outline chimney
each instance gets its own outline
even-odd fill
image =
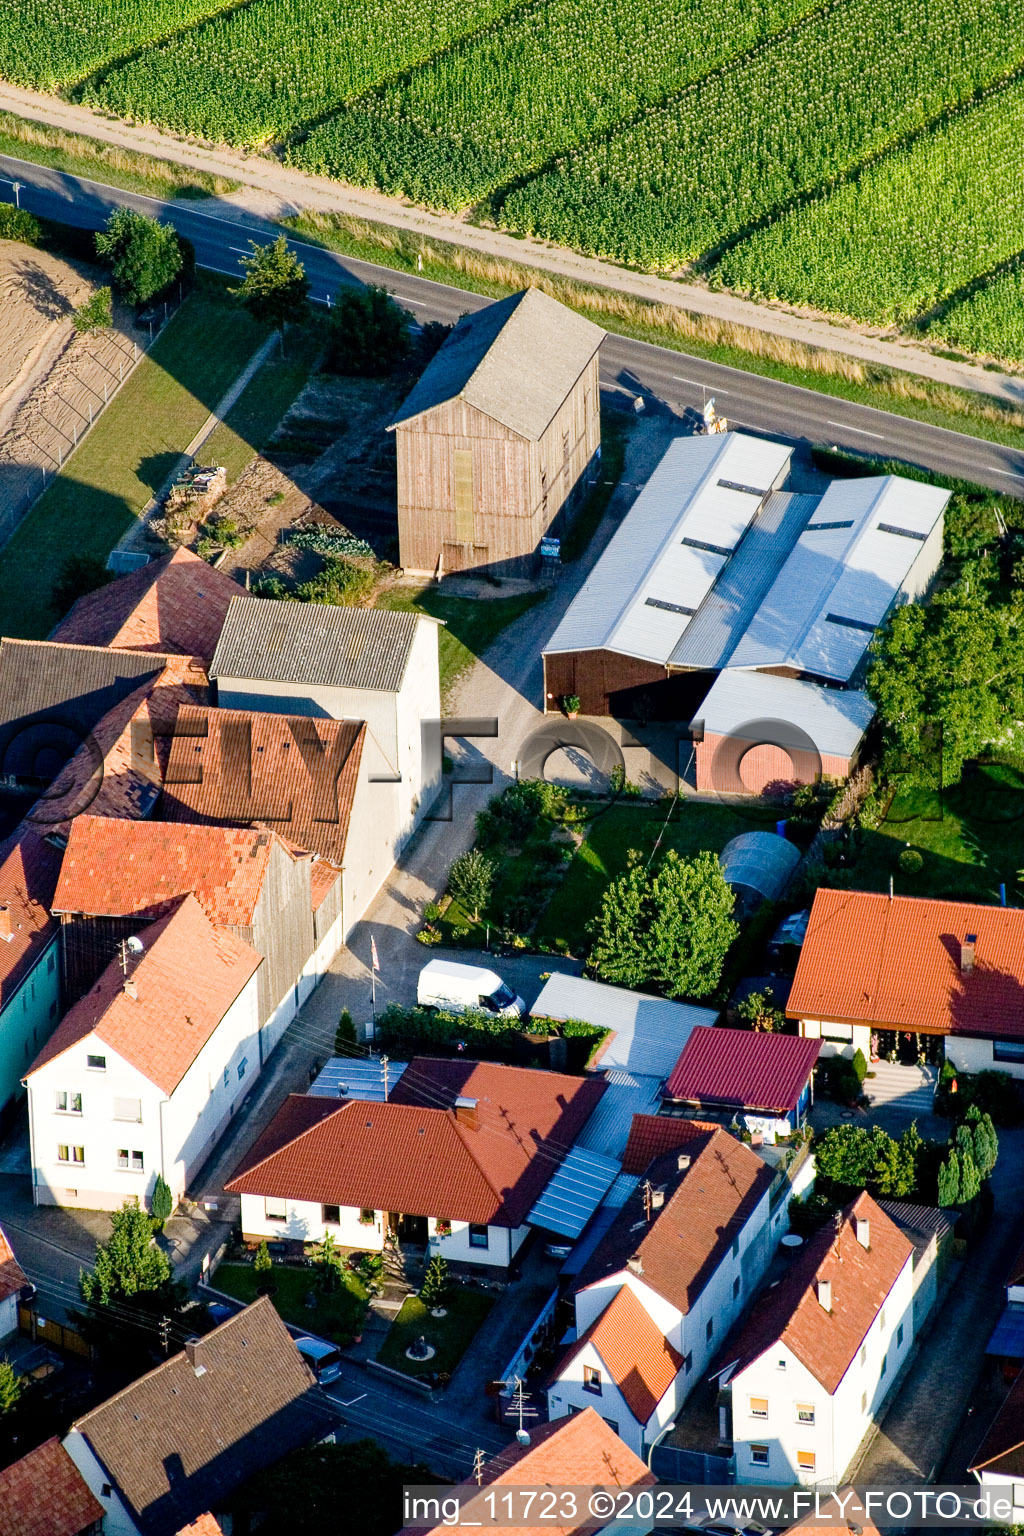
[[[961,944],[961,956],[960,963],[961,973],[965,975],[971,974],[974,968],[977,939],[976,934],[967,934]]]
[[[831,1313],[832,1307],[832,1290],[831,1281],[823,1278],[818,1278],[815,1283],[818,1302],[825,1311]]]
[[[455,1099],[455,1114],[458,1122],[474,1130],[478,1128],[477,1099],[461,1095]]]
[[[637,1252],[627,1260],[627,1269],[630,1273],[641,1277],[644,1273],[641,1255]]]
[[[0,904],[0,939],[11,943],[13,936],[13,920],[11,910],[9,906],[5,904]]]
[[[855,1214],[853,1221],[854,1233],[859,1244],[866,1250],[870,1250],[870,1223],[868,1219]]]
[[[691,1165],[691,1156],[689,1153],[681,1152],[677,1156],[677,1171],[682,1172],[688,1170]]]
[[[665,1198],[665,1192],[664,1188],[659,1187],[651,1189],[650,1200],[651,1209],[660,1209],[664,1206]]]
[[[194,1336],[186,1340],[184,1350],[188,1364],[192,1367],[195,1375],[200,1378],[206,1371],[206,1367],[199,1362],[198,1353],[201,1342],[200,1338]]]
[[[123,984],[123,991],[126,996],[136,1001],[138,997],[137,986],[133,978],[125,977]]]

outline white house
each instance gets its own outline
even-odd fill
[[[410,612],[239,598],[230,605],[211,668],[220,707],[366,722],[368,738],[361,771],[374,791],[374,815],[397,830],[393,853],[398,854],[436,797],[441,783],[440,690],[438,660],[438,621]]]
[[[258,953],[231,932],[213,925],[194,896],[186,895],[164,916],[142,929],[138,941],[104,971],[90,991],[70,1009],[27,1073],[34,1202],[97,1209],[116,1209],[131,1195],[147,1203],[160,1173],[176,1202],[223,1132],[259,1072]]]
[[[865,1192],[847,1207],[838,1226],[829,1223],[810,1239],[781,1281],[761,1296],[737,1340],[722,1381],[731,1391],[732,1434],[737,1482],[831,1487],[840,1483],[870,1425],[876,1419],[908,1355],[914,1337],[912,1244]]]
[[[681,1145],[654,1159],[580,1273],[574,1297],[577,1338],[551,1372],[547,1386],[549,1418],[558,1418],[592,1404],[600,1396],[625,1443],[638,1451],[675,1417],[760,1281],[775,1246],[769,1223],[772,1170],[749,1148],[718,1126],[677,1120],[670,1122]]]
[[[1004,1501],[1004,1507],[989,1516],[993,1523],[1002,1526],[1016,1526],[1024,1522],[1024,1371],[1016,1377],[1007,1396],[971,1462],[970,1469],[989,1499]]]
[[[2,1229],[0,1229],[0,1344],[18,1330],[18,1305],[21,1289],[29,1283],[27,1277],[15,1258],[13,1250]]]
[[[330,1233],[341,1246],[381,1252],[389,1233],[395,1242],[433,1248],[450,1261],[507,1268],[528,1234],[534,1208],[604,1090],[602,1081],[489,1063],[417,1058],[407,1065],[386,1103],[346,1097],[341,1103],[319,1094],[290,1096],[225,1187],[241,1196],[243,1237],[251,1243],[267,1238],[305,1244]]]

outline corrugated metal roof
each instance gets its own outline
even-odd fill
[[[662,1076],[651,1076],[612,1070],[605,1074],[609,1085],[577,1140],[577,1145],[613,1158],[621,1162],[635,1114],[657,1114],[661,1101]]]
[[[786,470],[793,450],[786,445],[736,432],[706,437],[682,436],[673,441],[543,650],[545,654],[604,648],[667,664],[693,614],[707,597],[770,490]]]
[[[782,892],[791,874],[800,860],[800,851],[785,839],[774,833],[757,831],[736,836],[723,849],[719,857],[726,880],[730,885],[748,887],[769,900],[775,900]]]
[[[986,1347],[985,1354],[1010,1359],[1024,1360],[1024,1306],[1010,1304],[1003,1313]]]
[[[707,735],[742,735],[742,728],[755,722],[773,721],[784,728],[778,732],[778,745],[786,746],[786,726],[793,727],[792,746],[802,746],[798,731],[806,733],[822,755],[851,757],[874,715],[874,705],[864,691],[828,688],[813,682],[730,669],[721,673],[708,693],[698,713]]]
[[[400,425],[457,397],[530,441],[539,440],[605,337],[602,329],[536,288],[529,288],[462,318],[433,358],[394,418],[392,426]]]
[[[791,1036],[758,1033],[743,1029],[698,1027],[693,1031],[669,1079],[665,1091],[666,1097],[689,1103],[729,1106],[751,1110],[784,1113],[796,1110],[820,1051],[821,1040]]]
[[[664,1079],[670,1072],[692,1028],[698,1023],[713,1024],[718,1016],[716,1010],[700,1008],[557,972],[548,979],[531,1011],[533,1018],[578,1019],[614,1031],[603,1047],[596,1064],[599,1068],[612,1069]]]
[[[729,660],[736,667],[790,666],[812,674],[844,681],[851,676],[905,580],[925,541],[943,514],[950,492],[895,475],[832,482]]]
[[[619,1163],[613,1159],[582,1147],[576,1144],[565,1156],[560,1166],[531,1210],[527,1218],[530,1225],[568,1237],[579,1237],[619,1172]]]
[[[406,611],[358,608],[247,597],[232,599],[211,666],[210,677],[246,679],[392,692],[400,686],[421,615]]]
[[[384,1102],[384,1076],[380,1057],[332,1057],[325,1065],[308,1090],[309,1094],[343,1101],[349,1099],[372,1102]],[[388,1092],[392,1091],[406,1069],[407,1063],[388,1059]]]

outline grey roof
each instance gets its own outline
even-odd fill
[[[555,972],[545,984],[531,1011],[532,1018],[576,1019],[612,1030],[595,1066],[663,1079],[670,1073],[695,1024],[714,1024],[718,1016],[717,1010],[700,1008],[573,976]]]
[[[818,496],[787,492],[774,492],[726,565],[704,603],[686,627],[668,662],[673,666],[711,670],[726,666],[733,650],[754,615],[820,500]]]
[[[393,691],[400,687],[418,624],[423,616],[409,611],[359,608],[239,596],[231,601],[211,667],[210,677],[307,684],[314,686]]]
[[[660,1111],[664,1075],[647,1075],[612,1069],[605,1073],[608,1086],[578,1138],[575,1145],[622,1160],[635,1114],[656,1114]]]
[[[797,847],[775,833],[757,831],[739,835],[728,842],[719,855],[726,881],[732,886],[742,886],[755,891],[768,900],[775,900],[781,895],[801,856]]]
[[[875,628],[883,621],[928,538],[942,516],[950,492],[896,475],[833,481],[729,659],[735,667],[786,666],[821,677],[844,681],[851,677],[869,645]],[[942,549],[936,549],[934,563],[937,568]]]
[[[822,756],[852,757],[874,715],[874,706],[866,692],[826,687],[818,683],[755,672],[726,670],[719,675],[697,712],[707,735],[744,737],[744,728],[754,723],[775,722],[778,727],[774,740],[778,746],[804,746],[800,732],[811,738]],[[758,740],[766,739],[756,732]]]
[[[309,1095],[327,1097],[341,1101],[352,1099],[371,1102],[385,1102],[383,1069],[380,1057],[331,1057],[308,1089]],[[389,1060],[388,1069],[388,1092],[392,1091],[409,1063]]]
[[[526,1218],[530,1225],[574,1239],[580,1236],[620,1171],[619,1162],[603,1154],[583,1148],[577,1144],[570,1149]]]
[[[458,397],[519,435],[537,442],[604,339],[603,330],[536,288],[529,288],[462,318],[429,364],[397,413],[391,427],[403,424]]]
[[[703,437],[681,436],[671,444],[544,648],[544,654],[602,648],[666,665],[729,564],[773,488],[786,472],[793,452],[789,446],[738,432]]]
[[[878,1198],[876,1202],[889,1218],[900,1228],[915,1232],[934,1234],[940,1239],[952,1230],[953,1223],[942,1209],[898,1199],[886,1199]]]

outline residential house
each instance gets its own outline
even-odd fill
[[[1005,1502],[1008,1507],[991,1517],[993,1524],[1012,1526],[1024,1523],[1024,1372],[1020,1372],[1011,1386],[1008,1394],[971,1461],[969,1469],[980,1484],[985,1494]]]
[[[270,1300],[263,1297],[200,1339],[190,1340],[183,1350],[73,1423],[63,1445],[104,1511],[104,1536],[173,1536],[204,1513],[222,1507],[246,1480],[293,1450],[328,1436],[338,1419],[318,1387]]]
[[[876,1203],[908,1240],[913,1248],[912,1279],[914,1335],[918,1336],[938,1299],[940,1289],[953,1257],[954,1224],[949,1215],[941,1209],[924,1206],[900,1199],[879,1199]]]
[[[18,1308],[21,1292],[29,1283],[26,1275],[17,1261],[10,1243],[2,1229],[0,1229],[0,1344],[16,1332],[19,1325]]]
[[[26,1074],[35,1203],[115,1210],[131,1195],[148,1202],[159,1173],[167,1183],[176,1202],[219,1138],[259,1072],[258,953],[228,929],[214,925],[193,895],[176,899],[162,916],[145,926],[66,1015]]]
[[[1005,1307],[986,1348],[986,1354],[1002,1361],[1003,1372],[1007,1379],[1014,1379],[1020,1370],[1024,1357],[1024,1247],[1015,1257],[1008,1271],[1005,1282]]]
[[[223,1536],[223,1528],[214,1516],[207,1511],[178,1532],[176,1536]]]
[[[165,821],[244,826],[256,821],[270,825],[291,843],[310,852],[335,872],[331,899],[317,913],[317,949],[323,953],[316,970],[321,974],[392,868],[400,830],[383,815],[377,789],[362,766],[367,733],[366,723],[230,709],[184,708],[178,712],[177,729],[165,778],[160,814]]]
[[[867,1429],[876,1419],[909,1354],[914,1336],[912,1244],[865,1192],[846,1207],[837,1225],[830,1223],[809,1239],[780,1281],[761,1295],[734,1343],[730,1343],[720,1380],[731,1394],[731,1432],[738,1482],[783,1485],[798,1483],[831,1488],[841,1482]]]
[[[437,621],[413,612],[243,598],[232,601],[211,667],[220,708],[271,712],[367,723],[361,765],[372,792],[373,814],[394,838],[394,853],[399,852],[435,799],[441,780],[440,694]]]
[[[852,1056],[858,1048],[870,1060],[914,1036],[917,1049],[947,1058],[960,1070],[973,1073],[993,1069],[1024,1078],[1024,911],[1008,907],[823,888],[817,891],[786,1011],[806,1037],[822,1039],[822,1054]]]
[[[0,1472],[0,1536],[99,1536],[103,1529],[103,1507],[90,1489],[58,1438],[54,1436]]]
[[[821,1042],[797,1037],[738,1029],[694,1027],[664,1089],[664,1104],[674,1112],[708,1118],[741,1120],[747,1130],[774,1142],[777,1136],[787,1137],[802,1125],[812,1101],[811,1079]]]
[[[528,1443],[513,1445],[484,1464],[478,1483],[482,1489],[520,1488],[557,1489],[583,1486],[637,1490],[653,1487],[658,1481],[645,1465],[622,1441],[591,1406],[573,1416],[530,1429]],[[586,1531],[596,1536],[610,1527],[596,1525],[583,1508],[577,1518],[558,1518],[531,1526],[527,1518],[518,1529],[526,1536],[541,1536],[552,1531],[557,1536],[573,1536]],[[480,1525],[424,1522],[409,1523],[403,1530],[435,1536],[451,1531],[463,1536]],[[641,1536],[645,1527],[632,1521],[629,1528]],[[490,1516],[490,1505],[481,1503],[483,1515]]]
[[[49,637],[63,644],[176,654],[211,660],[231,599],[245,595],[245,588],[183,546],[166,555],[81,597]]]
[[[308,967],[315,950],[310,856],[264,827],[239,828],[119,821],[82,815],[72,822],[51,911],[60,919],[64,976],[68,999],[79,999],[143,923],[161,915],[184,894],[193,893],[212,923],[227,928],[264,958],[258,978],[260,1036],[257,1065],[263,1064],[317,980]]]
[[[598,354],[604,331],[533,287],[463,316],[427,367],[389,426],[397,441],[399,541],[400,562],[407,572],[433,577],[472,569],[520,576],[535,571],[544,535],[561,536],[600,455],[600,396]]]
[[[760,1281],[774,1248],[769,1222],[773,1173],[754,1152],[716,1125],[672,1121],[675,1147],[654,1157],[581,1270],[574,1287],[576,1339],[551,1372],[547,1385],[549,1418],[560,1418],[601,1398],[625,1443],[638,1453],[673,1420]]]
[[[32,1059],[58,1022],[61,999],[61,978],[59,962],[59,925],[49,914],[61,867],[61,850],[33,825],[23,821],[13,834],[0,845],[0,1138],[12,1127],[23,1094],[22,1079]]]
[[[243,1160],[225,1189],[241,1196],[243,1237],[251,1243],[267,1238],[308,1244],[330,1233],[341,1246],[381,1252],[390,1232],[398,1242],[434,1247],[449,1261],[507,1269],[535,1223],[534,1211],[605,1088],[601,1081],[491,1063],[417,1058],[407,1065],[386,1103],[346,1097],[341,1103],[320,1095],[291,1095]],[[594,1207],[614,1176],[614,1166],[593,1200]]]

